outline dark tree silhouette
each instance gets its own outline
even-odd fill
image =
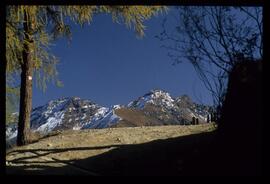
[[[220,118],[220,112],[224,99],[227,85],[228,75],[235,64],[242,61],[262,58],[263,51],[262,48],[262,7],[207,7],[203,6],[199,7],[185,6],[183,7],[177,7],[172,19],[167,18],[162,22],[163,30],[159,35],[155,36],[162,41],[163,45],[168,51],[168,55],[171,57],[175,64],[187,61],[191,63],[206,87],[211,92],[214,101],[215,113],[216,118]],[[175,21],[173,28],[169,27],[168,21]]]
[[[207,123],[210,123],[210,115],[208,113],[207,118]]]
[[[223,159],[220,159],[222,170],[224,172],[235,175],[257,175],[261,173],[262,161],[262,86],[262,61],[243,61],[235,65],[229,77],[228,89],[221,113],[221,117],[218,130],[219,151],[218,155],[224,155]]]
[[[192,125],[195,125],[196,124],[195,119],[195,117],[192,117]]]

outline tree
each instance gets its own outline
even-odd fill
[[[21,71],[20,98],[20,104],[18,130],[17,145],[23,145],[30,142],[30,117],[32,105],[32,85],[33,73],[43,86],[45,86],[47,81],[54,80],[57,75],[56,67],[57,59],[49,50],[49,46],[52,41],[62,36],[71,37],[70,26],[66,23],[70,20],[80,24],[82,26],[91,22],[94,15],[100,13],[110,13],[114,22],[120,23],[124,22],[129,29],[133,25],[138,36],[143,36],[145,27],[144,28],[143,22],[160,12],[166,10],[166,7],[160,6],[8,6],[6,15],[7,19],[6,26],[7,37],[6,42],[6,50],[7,70],[14,70],[16,69]],[[60,83],[57,79],[55,83]]]
[[[207,123],[210,123],[210,114],[208,114],[207,117]]]
[[[196,123],[196,121],[195,123],[196,119],[193,115],[192,120],[192,125],[195,125]]]
[[[196,123],[194,124],[198,125],[199,124],[199,120],[200,119],[196,118]]]
[[[175,64],[185,61],[190,62],[208,90],[209,90],[213,97],[215,109],[216,118],[219,118],[221,107],[224,101],[228,76],[233,66],[238,62],[246,59],[249,60],[258,59],[262,58],[263,53],[262,46],[262,7],[190,7],[176,7],[176,13],[173,17],[177,22],[173,23],[173,27],[170,31],[170,26],[167,25],[169,19],[165,19],[163,23],[163,31],[157,37],[165,44],[162,46],[169,50],[168,54],[173,60]]]

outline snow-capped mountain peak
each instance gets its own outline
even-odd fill
[[[170,95],[169,93],[162,90],[152,90],[148,93],[147,93],[141,97],[140,97],[136,100],[129,103],[128,106],[128,107],[132,107],[142,109],[144,108],[146,104],[152,104],[166,107],[167,108],[173,108],[174,106],[174,100]]]
[[[35,108],[32,112],[31,117],[31,128],[35,130],[40,132],[47,133],[58,128],[68,129],[69,128],[76,124],[76,126],[84,126],[82,124],[91,118],[88,116],[93,116],[97,111],[97,117],[101,110],[105,110],[104,108],[88,100],[84,100],[78,97],[70,97],[68,98],[62,98],[48,102],[46,105]],[[80,121],[80,123],[77,122]]]

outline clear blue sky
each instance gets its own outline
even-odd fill
[[[113,23],[110,15],[96,15],[90,25],[83,28],[72,23],[72,41],[69,47],[66,39],[59,39],[52,48],[52,52],[61,60],[58,66],[59,76],[60,80],[64,82],[64,87],[60,88],[49,84],[45,94],[34,85],[33,92],[33,107],[43,105],[49,101],[57,98],[75,96],[90,100],[104,106],[108,106],[116,104],[126,104],[152,89],[162,89],[168,91],[173,97],[188,94],[194,101],[207,104],[212,104],[212,98],[209,92],[205,88],[192,67],[190,63],[184,63],[173,66],[173,61],[168,57],[166,49],[159,47],[162,43],[154,36],[160,33],[162,20],[165,15],[155,17],[145,22],[146,28],[144,38],[137,38],[133,29],[127,29],[125,25]]]

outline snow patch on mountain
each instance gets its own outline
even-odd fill
[[[7,126],[6,127],[6,148],[8,148],[12,147],[16,144],[17,132],[18,132],[17,129],[17,123],[13,123]]]
[[[58,112],[55,112],[53,115],[53,117],[49,117],[47,120],[45,124],[43,124],[33,131],[41,132],[45,134],[49,133],[50,132],[56,127],[62,124],[63,122],[64,112],[62,111]]]
[[[71,98],[62,98],[60,99],[51,101],[45,105],[34,109],[31,114],[31,128],[36,130],[39,131],[43,131],[45,132],[50,131],[58,125],[61,124],[61,120],[63,119],[64,113],[66,110],[65,106],[66,106],[70,99]]]
[[[120,108],[120,106],[114,106],[111,108],[104,108],[104,107],[99,109],[99,110],[94,116],[91,120],[91,121],[86,124],[82,127],[82,129],[97,128],[106,128],[116,123],[121,120],[122,120],[121,117],[120,117],[116,115],[114,110]]]
[[[6,138],[7,140],[15,138],[17,135],[17,124],[14,123],[6,127]]]

